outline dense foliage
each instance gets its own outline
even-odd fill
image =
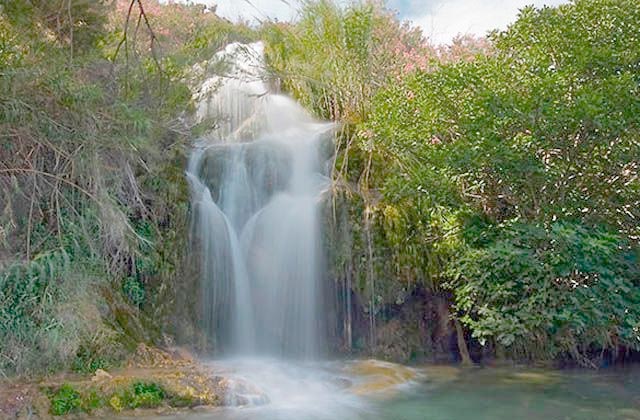
[[[396,162],[393,167],[379,168],[380,185],[385,197],[386,213],[400,213],[420,240],[427,238],[431,246],[419,248],[443,260],[448,269],[435,273],[453,293],[459,314],[479,340],[493,339],[513,353],[534,357],[552,357],[568,353],[582,363],[593,349],[640,347],[638,300],[640,274],[638,263],[640,184],[638,170],[640,151],[640,43],[640,6],[634,1],[579,0],[556,8],[525,8],[508,31],[492,34],[494,53],[472,61],[441,65],[434,71],[418,72],[377,94],[369,121],[362,127],[381,155]]]
[[[191,92],[185,81],[187,66],[236,39],[245,40],[252,32],[243,25],[235,26],[196,6],[163,6],[151,1],[90,2],[82,1],[1,2],[0,17],[0,375],[72,368],[83,371],[107,366],[141,341],[153,341],[161,338],[159,325],[172,307],[176,292],[175,282],[186,243],[187,189],[183,174],[185,150],[194,130],[183,116],[190,106]]]
[[[606,348],[637,348],[640,313],[640,291],[636,282],[640,267],[633,249],[618,236],[596,228],[586,228],[576,224],[555,222],[546,228],[530,224],[514,222],[487,229],[481,236],[481,241],[471,241],[471,246],[452,262],[451,273],[457,307],[464,315],[461,320],[472,328],[474,336],[483,342],[494,338],[513,354],[533,359],[546,356],[568,355],[582,364],[589,365],[592,352]]]

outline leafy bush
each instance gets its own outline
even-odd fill
[[[577,219],[612,225],[626,235],[640,238],[637,224],[640,189],[636,157],[640,152],[640,129],[637,70],[640,59],[639,28],[633,24],[640,16],[638,2],[583,0],[556,8],[524,9],[519,18],[506,32],[494,35],[495,54],[469,62],[444,65],[434,72],[421,72],[382,92],[375,98],[371,118],[362,131],[369,133],[378,152],[399,164],[391,170],[383,171],[387,196],[395,199],[407,194],[420,195],[434,203],[449,206],[467,205],[496,221],[508,220],[515,217],[540,220]]]
[[[55,416],[65,415],[76,411],[80,411],[82,405],[81,394],[70,385],[64,384],[50,397],[51,403],[51,413]]]
[[[173,313],[174,278],[186,248],[188,190],[183,172],[186,146],[191,137],[191,127],[182,116],[190,107],[191,92],[185,80],[186,70],[197,58],[194,36],[220,33],[219,42],[253,33],[243,25],[236,26],[191,5],[162,5],[152,0],[142,2],[158,38],[151,47],[149,27],[134,28],[141,8],[135,3],[125,38],[126,2],[72,1],[3,2],[0,18],[0,224],[0,375],[23,374],[69,368],[92,370],[106,360],[121,358],[124,346],[133,347],[140,337],[127,337],[135,324],[135,330],[157,331],[163,317]],[[220,45],[200,40],[200,52],[203,56]],[[141,311],[128,310],[127,305],[141,307]]]
[[[458,257],[451,269],[453,279],[449,285],[454,292],[457,310],[464,314],[462,321],[471,328],[474,336],[482,342],[494,339],[513,355],[534,359],[567,355],[588,366],[591,353],[599,349],[620,346],[636,350],[640,349],[640,263],[637,252],[621,237],[598,228],[565,223],[554,223],[547,227],[518,223],[510,223],[489,229]]]
[[[168,394],[158,383],[138,381],[124,386],[108,393],[92,387],[80,391],[69,384],[64,384],[57,389],[50,392],[49,397],[51,405],[50,411],[53,415],[58,416],[74,413],[90,413],[98,409],[109,407],[118,413],[124,409],[151,408],[158,407],[167,399],[182,401],[179,396]]]
[[[133,384],[133,397],[129,405],[132,408],[151,408],[160,405],[165,398],[166,394],[162,387],[155,383],[138,382]]]

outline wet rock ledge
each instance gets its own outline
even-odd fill
[[[197,362],[188,352],[181,349],[159,349],[140,344],[136,352],[123,367],[107,372],[99,368],[91,378],[66,374],[48,378],[39,382],[0,382],[0,419],[47,419],[63,415],[73,418],[129,416],[167,414],[175,411],[242,403],[240,399],[233,397],[238,385],[216,374],[213,368]]]

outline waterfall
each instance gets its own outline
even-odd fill
[[[333,138],[334,124],[316,122],[294,101],[288,97],[271,93],[265,80],[263,43],[245,44],[233,43],[216,55],[208,67],[225,68],[224,76],[217,75],[207,79],[195,95],[198,119],[202,124],[211,123],[211,130],[194,145],[187,171],[192,197],[192,240],[199,259],[200,277],[200,298],[203,326],[215,343],[216,350],[228,354],[270,355],[309,358],[319,355],[325,344],[322,310],[323,296],[321,282],[324,273],[319,216],[319,205],[330,180],[325,176],[327,156],[322,151]]]

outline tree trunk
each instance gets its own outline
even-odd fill
[[[457,335],[457,343],[459,351],[461,358],[461,363],[465,366],[470,366],[474,364],[470,357],[466,341],[465,342],[464,333],[462,327],[459,320],[454,318],[454,323]]]

